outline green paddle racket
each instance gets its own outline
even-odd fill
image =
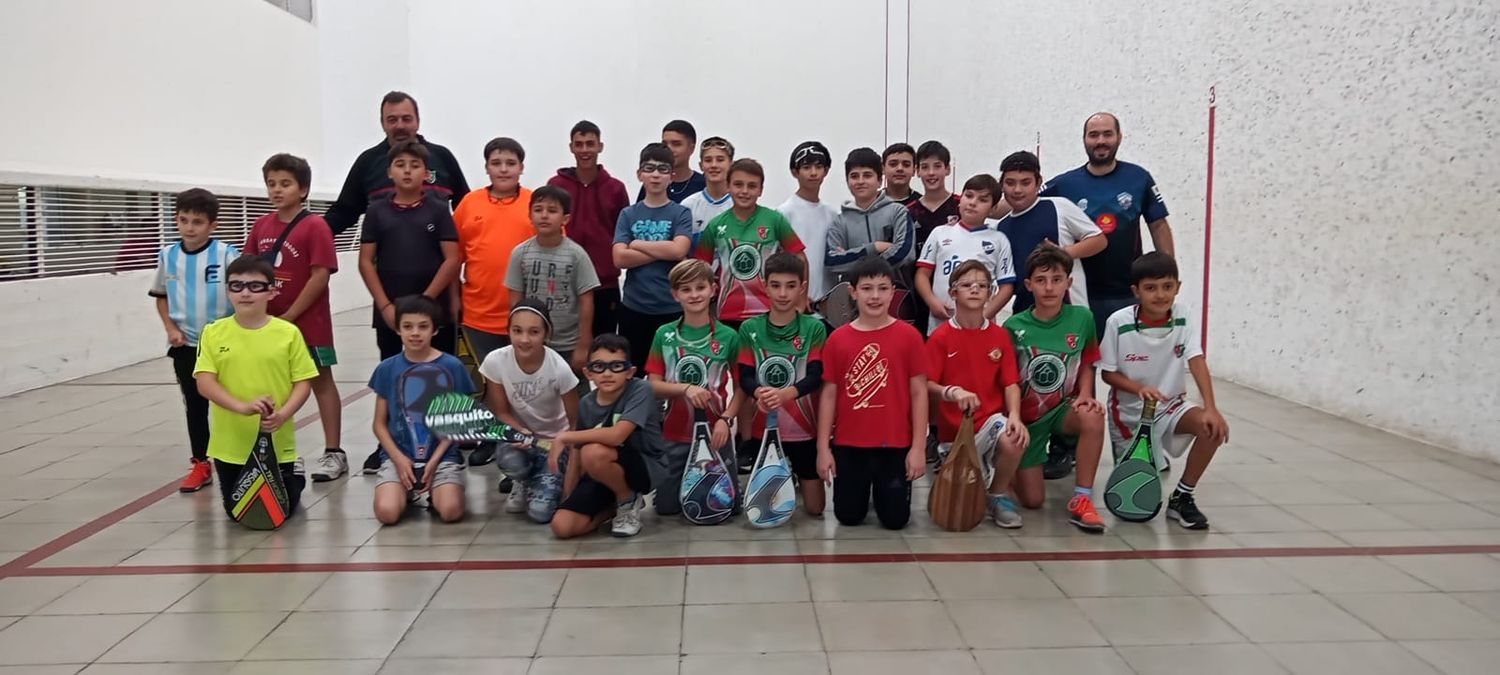
[[[426,427],[437,436],[456,442],[472,441],[495,442],[534,446],[543,449],[551,448],[551,440],[542,440],[513,428],[501,421],[482,403],[467,395],[452,392],[435,395],[428,404],[425,420]]]
[[[1128,449],[1123,454],[1110,474],[1105,488],[1104,501],[1108,510],[1122,520],[1133,522],[1145,522],[1155,517],[1162,507],[1162,488],[1151,437],[1157,403],[1153,401],[1144,401],[1140,423]]]

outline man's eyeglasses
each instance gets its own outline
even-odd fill
[[[263,293],[271,290],[272,286],[271,282],[259,281],[247,281],[231,280],[226,283],[228,291],[235,292],[248,291],[252,293]]]
[[[596,374],[601,374],[607,371],[615,373],[623,373],[627,371],[632,367],[632,363],[628,360],[617,360],[609,361],[595,360],[590,362],[585,366],[589,372]]]
[[[673,167],[671,164],[655,162],[648,162],[640,165],[640,171],[647,173],[654,173],[671,174],[673,171]]]

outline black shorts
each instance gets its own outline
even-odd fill
[[[800,480],[816,481],[821,479],[817,471],[817,452],[816,441],[811,440],[803,441],[782,441],[782,449],[789,461],[794,475]],[[763,439],[755,439],[753,443],[757,453],[762,443]]]
[[[566,495],[558,506],[558,510],[568,510],[592,517],[606,512],[616,507],[619,501],[612,489],[585,474],[580,479],[573,491]],[[618,452],[618,462],[624,471],[626,481],[628,486],[637,493],[645,493],[651,489],[651,479],[648,466],[640,453],[630,448],[621,448]]]

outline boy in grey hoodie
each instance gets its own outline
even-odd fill
[[[885,197],[881,190],[882,161],[879,154],[870,148],[862,147],[850,152],[845,163],[846,179],[853,201],[844,203],[828,230],[825,258],[826,287],[831,288],[844,279],[844,275],[859,261],[868,256],[881,256],[896,269],[896,284],[906,298],[893,298],[891,314],[910,320],[910,292],[913,286],[916,251],[914,226],[908,208]]]

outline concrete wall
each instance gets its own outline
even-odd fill
[[[1040,132],[1044,170],[1049,176],[1082,163],[1081,125],[1094,110],[1113,110],[1124,120],[1122,158],[1150,168],[1168,199],[1190,303],[1201,302],[1208,88],[1217,82],[1218,128],[1210,310],[1210,360],[1218,375],[1355,420],[1499,460],[1500,278],[1492,267],[1500,255],[1500,175],[1492,164],[1500,145],[1494,125],[1500,86],[1500,7],[1491,2],[1369,2],[1353,6],[1273,0],[1226,3],[1150,2],[987,3],[950,0],[912,0],[911,135],[941,138],[954,147],[961,175],[994,170],[1004,153],[1033,147]]]

